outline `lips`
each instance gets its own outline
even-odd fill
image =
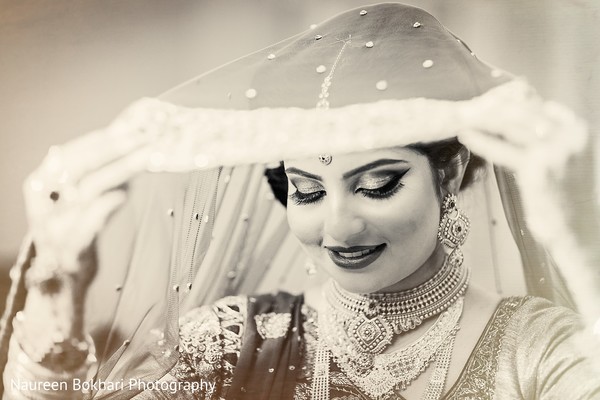
[[[366,267],[376,260],[382,253],[386,244],[381,244],[374,246],[359,246],[347,247],[325,246],[332,261],[339,267],[346,269],[358,270]]]

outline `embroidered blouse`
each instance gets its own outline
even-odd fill
[[[443,399],[600,399],[600,378],[594,375],[585,356],[572,339],[579,326],[577,315],[566,308],[554,306],[546,300],[533,297],[510,297],[502,300],[487,324],[459,377],[446,394]],[[294,372],[290,400],[308,400],[311,396],[313,358],[318,337],[316,311],[303,303],[302,297],[285,294],[284,304],[293,299],[300,310],[299,318],[294,318],[293,312],[279,312],[253,313],[258,298],[242,296],[226,297],[209,306],[204,306],[190,311],[180,322],[180,361],[171,374],[170,379],[215,384],[213,392],[207,390],[194,393],[180,394],[181,398],[218,399],[243,398],[251,391],[249,380],[241,381],[248,383],[248,389],[234,382],[235,375],[242,374],[264,381],[277,374],[277,368],[270,367],[274,361],[278,354],[266,355],[267,363],[259,361],[269,349],[268,344],[276,341],[299,342],[299,361],[285,357],[288,372]],[[369,398],[342,373],[333,361],[330,373],[330,400],[365,400]],[[241,369],[240,358],[247,360],[243,353],[255,355],[250,368]],[[262,296],[261,302],[273,300],[278,296]],[[285,398],[271,393],[263,398]],[[276,386],[277,380],[273,379],[269,385]],[[251,327],[257,335],[249,335]],[[403,398],[397,394],[393,398]]]

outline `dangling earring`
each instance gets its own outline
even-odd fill
[[[457,206],[457,198],[454,194],[450,193],[445,196],[442,207],[442,214],[438,231],[438,239],[443,245],[451,249],[451,257],[462,260],[462,253],[459,248],[465,243],[470,227],[470,222],[467,216]]]
[[[311,276],[316,274],[317,270],[316,266],[312,260],[309,259],[305,261],[304,267],[307,275]]]

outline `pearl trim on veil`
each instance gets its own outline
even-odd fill
[[[401,100],[387,100],[331,108],[325,113],[315,109],[289,108],[261,108],[250,110],[191,108],[182,107],[154,98],[141,99],[130,106],[104,131],[97,132],[118,145],[140,135],[151,138],[153,150],[147,160],[147,170],[177,172],[244,164],[274,162],[284,159],[315,157],[320,154],[339,154],[425,142],[438,141],[456,137],[474,152],[491,162],[514,170],[523,195],[523,206],[529,218],[529,227],[543,245],[551,249],[558,264],[568,266],[561,271],[569,283],[581,313],[591,327],[598,317],[596,306],[600,296],[595,289],[595,279],[577,243],[563,234],[570,231],[557,201],[549,201],[553,191],[547,188],[549,174],[560,176],[571,156],[584,148],[587,138],[586,125],[568,109],[556,103],[544,100],[523,80],[518,79],[497,86],[470,100],[457,101],[416,98]],[[540,203],[547,209],[540,213]],[[515,145],[523,151],[514,151]]]
[[[475,130],[501,137],[511,131],[537,130],[546,138],[545,143],[552,144],[552,162],[559,164],[574,152],[582,148],[585,142],[585,126],[567,108],[542,100],[524,80],[515,80],[493,88],[482,95],[465,101],[454,101],[419,98],[400,100],[387,100],[331,108],[325,113],[315,109],[287,108],[262,108],[251,110],[196,108],[181,107],[153,98],[140,99],[125,110],[105,131],[114,139],[124,141],[130,136],[145,135],[154,138],[154,153],[148,159],[148,170],[178,172],[218,166],[273,162],[285,159],[308,157],[322,153],[336,154],[405,145],[418,142],[438,141],[458,136],[459,140]],[[564,131],[568,131],[568,135],[559,135]]]

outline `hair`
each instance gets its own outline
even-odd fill
[[[468,162],[460,188],[461,191],[471,186],[482,174],[485,168],[485,160],[471,152],[455,138],[426,144],[419,143],[410,145],[406,147],[427,157],[429,163],[434,173],[434,177],[440,199],[442,198],[442,189],[446,180],[452,178],[456,172],[459,165]],[[282,204],[287,207],[288,187],[288,181],[285,172],[283,162],[280,162],[279,166],[275,168],[267,168],[264,172],[275,198]]]
[[[455,138],[447,140],[424,144],[419,143],[407,146],[406,147],[415,151],[427,157],[428,161],[434,172],[434,177],[440,199],[442,198],[442,190],[447,179],[453,178],[457,171],[457,167],[467,162],[460,188],[461,191],[471,186],[483,173],[486,163],[484,159],[477,155],[472,153]]]

